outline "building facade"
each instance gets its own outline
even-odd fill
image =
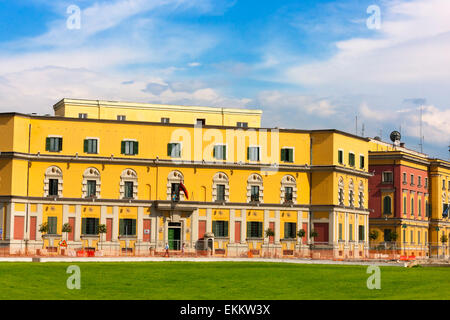
[[[370,143],[371,147],[369,153],[369,171],[374,174],[369,180],[370,231],[374,233],[373,242],[392,250],[397,250],[400,255],[423,258],[441,256],[448,256],[448,246],[441,236],[449,234],[448,223],[448,217],[445,213],[448,203],[446,192],[449,174],[448,169],[449,163],[445,161],[429,159],[428,155],[405,148],[403,144],[398,146],[373,139]],[[375,234],[379,235],[375,239]]]
[[[173,106],[67,99],[63,99],[54,106],[56,116],[10,113],[0,114],[0,210],[1,246],[12,253],[59,252],[61,240],[67,240],[67,253],[89,248],[109,254],[161,254],[167,245],[173,250],[188,253],[209,252],[216,255],[292,256],[307,253],[312,245],[339,257],[363,257],[367,254],[369,225],[368,194],[369,165],[368,160],[369,143],[367,139],[335,130],[293,130],[260,127],[261,111],[253,110]],[[301,239],[298,234],[302,229],[305,234]]]

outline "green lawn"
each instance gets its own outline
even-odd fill
[[[108,299],[207,300],[262,300],[341,299],[449,299],[450,285],[450,268],[429,267],[425,268],[381,267],[381,290],[369,290],[366,285],[367,279],[370,275],[366,273],[367,267],[359,266],[288,264],[277,263],[213,262],[209,263],[169,262],[152,262],[134,263],[0,263],[0,299]],[[66,286],[66,281],[70,275],[66,273],[67,266],[76,264],[81,269],[81,290],[69,290]]]

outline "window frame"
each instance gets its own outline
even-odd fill
[[[83,145],[83,149],[84,153],[91,154],[99,154],[99,150],[100,140],[98,137],[86,137],[84,140]],[[94,152],[89,152],[89,141],[96,141],[96,151]]]
[[[293,147],[287,146],[283,146],[280,150],[280,161],[283,162],[290,163],[294,163],[295,161],[295,148]],[[286,161],[286,151],[291,151],[291,157],[289,157],[289,152]],[[283,160],[283,150],[285,153],[285,157]],[[292,159],[292,160],[289,159],[293,158]]]
[[[167,145],[167,156],[171,158],[178,159],[182,158],[182,153],[183,147],[182,142],[169,142]],[[171,152],[169,155],[169,145],[179,145],[179,155],[177,156],[172,155],[173,149],[173,147],[172,146],[170,150]]]
[[[123,139],[121,142],[121,153],[122,155],[131,156],[135,156],[139,154],[139,144],[138,140],[134,139]],[[132,153],[127,153],[127,143],[132,145]]]
[[[247,160],[251,162],[260,162],[261,160],[261,146],[257,145],[251,145],[247,147]],[[256,160],[250,159],[250,149],[253,148],[254,148],[258,150],[258,159]]]
[[[221,143],[223,144],[215,144],[213,148],[213,157],[215,160],[226,161],[228,158],[228,146],[229,145]],[[217,155],[216,147],[222,147],[223,157],[224,158],[218,158]]]
[[[49,152],[62,152],[63,146],[63,138],[62,136],[54,135],[50,135],[46,137],[46,139],[45,150]],[[57,139],[58,143],[57,144],[57,150],[55,150],[51,148],[52,144],[52,141],[56,141],[51,139]]]

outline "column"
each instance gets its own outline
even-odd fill
[[[234,244],[235,234],[235,209],[230,209],[229,222],[229,238],[230,236],[229,242],[230,244]]]
[[[5,235],[5,240],[12,240],[13,238],[13,224],[14,220],[13,217],[14,207],[14,203],[8,203],[6,207],[6,218],[5,231],[4,229]]]
[[[329,214],[329,245],[334,245],[334,241],[335,219],[335,215],[334,210],[331,210]]]
[[[275,212],[275,224],[274,222],[275,227],[274,234],[275,234],[274,239],[275,244],[278,245],[280,244],[280,212],[281,211],[277,210]]]
[[[198,218],[199,216],[198,209],[195,209],[192,214],[191,219],[191,247],[195,249],[195,245],[198,239]]]
[[[211,233],[212,231],[212,209],[210,208],[209,207],[206,211],[206,231],[207,233]]]
[[[263,236],[264,240],[263,241],[265,244],[269,242],[269,238],[267,236],[266,238],[265,232],[269,227],[269,216],[270,218],[269,210],[264,210],[264,214],[263,229]]]
[[[247,213],[245,209],[242,209],[241,212],[241,244],[245,244],[246,242],[246,229],[247,231],[246,219]]]
[[[68,223],[68,213],[69,205],[64,204],[62,207],[62,225],[65,225],[63,224]]]
[[[116,206],[114,206],[113,208],[113,212],[112,231],[112,240],[113,242],[118,241],[119,217],[119,208]]]
[[[76,205],[75,208],[75,229],[77,230],[74,230],[74,241],[76,242],[80,241],[81,229],[81,205]]]
[[[348,224],[348,214],[346,211],[345,215],[344,226],[344,234],[345,244],[348,245],[348,235],[349,237],[348,232],[349,231]]]
[[[142,207],[138,207],[137,220],[137,226],[136,230],[137,234],[137,240],[138,242],[142,242],[143,240],[143,222],[144,208]]]

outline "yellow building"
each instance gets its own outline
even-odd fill
[[[217,255],[291,256],[308,254],[310,243],[337,257],[365,257],[368,243],[368,139],[335,130],[297,130],[260,128],[261,111],[255,110],[173,106],[67,99],[63,99],[54,106],[56,116],[10,113],[0,114],[0,213],[1,245],[12,252],[61,252],[60,241],[67,240],[66,254],[80,254],[81,249],[101,252],[105,254],[162,254],[167,244],[170,249],[188,254],[207,252]],[[306,233],[302,239],[297,235],[301,229]]]

